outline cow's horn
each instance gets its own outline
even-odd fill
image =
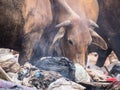
[[[99,27],[93,20],[89,20],[90,25],[93,27],[99,28]]]
[[[71,23],[71,21],[69,20],[67,20],[61,23],[56,25],[56,29],[57,28],[70,25]]]
[[[106,44],[105,40],[102,40],[104,39],[93,30],[91,28],[90,31],[92,38],[92,44],[96,45],[100,47],[105,50],[108,48],[107,43]]]

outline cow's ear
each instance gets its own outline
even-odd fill
[[[61,27],[55,36],[53,41],[52,44],[52,45],[56,44],[54,43],[59,40],[64,36],[65,32],[64,28],[62,27]]]
[[[65,20],[67,21],[64,21],[56,25],[55,27],[58,28],[71,25],[72,24],[70,20]]]
[[[94,44],[100,47],[105,50],[108,48],[107,45],[107,44],[100,35],[97,34],[94,30],[90,29],[90,31],[92,38],[92,44]]]

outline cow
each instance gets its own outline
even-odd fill
[[[56,26],[60,27],[62,26],[65,30],[62,31],[67,31],[62,34],[64,35],[59,35],[62,37],[60,41],[63,42],[60,47],[64,47],[65,48],[60,50],[62,50],[62,55],[69,57],[75,63],[80,63],[85,66],[85,62],[86,54],[85,56],[87,49],[88,45],[92,42],[91,34],[93,38],[93,43],[98,45],[105,49],[107,47],[105,43],[92,29],[92,28],[97,26],[92,20],[96,21],[97,19],[98,12],[98,8],[96,0],[91,0],[87,1],[81,0],[73,1],[75,0],[61,0],[63,1],[57,0],[59,1],[56,6],[55,8],[57,8],[56,12],[59,16],[58,21],[64,21],[64,25],[63,23]],[[56,7],[58,6],[63,6],[61,7]],[[78,7],[79,6],[81,7]]]
[[[96,0],[91,0],[87,1],[81,0],[8,0],[0,0],[0,47],[13,49],[17,51],[19,51],[20,54],[18,62],[22,65],[26,62],[28,61],[33,64],[35,65],[36,61],[40,59],[40,57],[49,56],[64,56],[76,63],[81,63],[79,64],[85,65],[85,56],[87,49],[88,45],[92,42],[92,37],[94,38],[93,43],[98,45],[105,49],[107,48],[105,41],[96,33],[92,30],[95,27],[97,27],[97,23],[93,22],[97,20],[98,8]],[[96,44],[96,40],[97,38],[98,42]],[[88,6],[85,5],[87,4]]]
[[[96,64],[97,66],[102,67],[104,64],[106,59],[109,55],[112,52],[110,51],[114,51],[119,60],[120,60],[120,8],[119,10],[120,6],[120,1],[118,0],[98,0],[99,8],[99,14],[97,23],[99,26],[100,27],[95,29],[95,30],[107,43],[108,49],[106,50],[104,50],[100,48],[93,45],[92,44],[89,48],[89,52],[93,51],[98,53],[99,55],[99,57]]]
[[[25,62],[28,60],[30,60],[30,57],[33,51],[34,46],[37,44],[37,40],[41,37],[41,34],[45,28],[51,24],[52,20],[52,16],[51,5],[49,0],[43,0],[45,1],[39,0],[0,0],[0,47],[5,48],[9,48],[14,50],[19,51],[20,55],[19,60],[20,64],[26,63]]]

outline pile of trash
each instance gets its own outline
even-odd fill
[[[75,64],[67,58],[65,57],[43,57],[39,60],[37,61],[35,65],[31,65],[31,64],[27,62],[22,66],[19,65],[17,61],[19,56],[18,54],[6,53],[4,55],[0,54],[0,89],[5,90],[68,90],[66,89],[73,90],[111,90],[119,90],[120,88],[120,62],[115,62],[105,67],[100,68],[94,65],[92,67],[86,68],[83,67],[79,64],[75,63]]]

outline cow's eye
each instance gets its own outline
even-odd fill
[[[68,42],[70,45],[74,45],[73,44],[72,40],[68,40]]]

